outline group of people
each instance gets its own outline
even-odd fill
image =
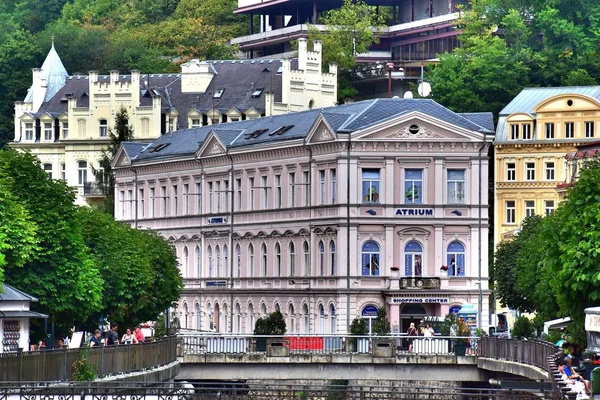
[[[108,332],[105,333],[104,338],[101,338],[102,334],[100,330],[96,329],[93,336],[90,338],[89,347],[105,345],[133,344],[144,343],[145,337],[139,324],[132,333],[132,328],[127,328],[125,333],[119,340],[118,328],[118,324],[113,324]]]
[[[410,338],[417,336],[432,337],[436,334],[430,323],[426,323],[426,325],[422,319],[417,329],[414,323],[411,323],[407,331],[407,336],[409,336],[408,342],[409,346],[409,352],[412,352],[413,348],[413,343],[414,339]]]

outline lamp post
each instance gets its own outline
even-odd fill
[[[396,66],[393,62],[389,62],[387,63],[386,64],[386,69],[388,72],[388,98],[392,98],[392,79],[402,79],[406,76],[405,75],[404,69],[400,67],[396,72],[395,70]]]

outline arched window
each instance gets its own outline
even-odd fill
[[[267,275],[267,249],[266,244],[263,243],[261,247],[261,271],[262,277],[266,277]]]
[[[248,251],[248,265],[249,277],[254,277],[254,248],[252,244],[249,244]]]
[[[220,277],[221,275],[221,254],[220,247],[217,245],[215,249],[216,261],[215,263],[216,277]]]
[[[367,241],[362,247],[362,276],[380,276],[380,250],[379,246],[376,242],[372,241]]]
[[[280,312],[281,312],[279,303],[275,303],[274,310]]]
[[[337,332],[336,315],[336,311],[335,307],[332,303],[329,308],[330,328],[330,333],[334,334]]]
[[[188,308],[187,303],[184,302],[183,307],[183,325],[184,329],[188,329]]]
[[[103,119],[99,120],[99,136],[102,137],[107,137],[108,135],[108,124],[106,119]]]
[[[184,278],[188,276],[189,266],[189,255],[187,246],[185,246],[183,250],[183,270],[182,275]]]
[[[309,246],[307,241],[304,241],[303,246],[303,272],[304,276],[309,276],[310,260]]]
[[[465,276],[465,247],[461,242],[455,241],[450,243],[447,249],[447,254],[448,276]]]
[[[335,243],[332,239],[330,242],[330,272],[331,276],[335,276],[336,270],[335,265],[336,267],[336,258],[335,254],[336,250]]]
[[[87,171],[88,165],[86,161],[78,161],[77,163],[78,177],[78,184],[80,185],[84,185],[87,181]]]
[[[235,307],[236,322],[235,325],[235,332],[241,333],[241,327],[242,329],[241,322],[241,311],[239,303],[237,303]]]
[[[254,329],[255,322],[254,313],[254,309],[252,304],[251,302],[248,306],[248,319],[249,325],[247,330],[250,331],[247,333],[252,333]]]
[[[319,307],[319,333],[325,333],[325,315],[324,308],[322,304],[320,304]]]
[[[275,246],[275,274],[276,278],[281,276],[281,248],[279,243],[278,242]]]
[[[196,265],[197,277],[202,277],[202,254],[201,249],[199,245],[197,245],[195,249],[196,259]]]
[[[405,249],[405,276],[422,276],[423,260],[423,252],[421,244],[415,241],[411,241],[406,244]]]
[[[324,276],[324,272],[325,266],[324,267],[325,261],[325,249],[323,241],[319,241],[319,272],[320,276]]]
[[[261,305],[261,317],[263,317],[267,316],[267,310],[266,305],[267,304],[263,303]]]
[[[213,277],[213,253],[212,248],[210,245],[207,250],[208,266],[208,277]]]
[[[289,276],[295,276],[295,261],[296,257],[295,252],[295,247],[293,242],[289,242]]]
[[[196,325],[196,330],[201,330],[201,314],[200,305],[199,303],[195,303],[195,307]]]
[[[310,333],[310,320],[309,309],[306,303],[304,303],[303,306],[302,310],[303,314],[303,333]]]
[[[289,325],[288,329],[289,333],[295,333],[295,322],[294,307],[291,303],[288,308],[289,321]]]
[[[237,245],[236,246],[236,263],[237,277],[240,277],[241,275],[241,248],[239,244]]]
[[[227,245],[224,245],[223,251],[224,265],[223,263],[224,271],[224,275],[225,277],[229,277],[230,266],[229,265],[229,250]]]

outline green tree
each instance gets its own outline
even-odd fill
[[[116,114],[114,128],[109,128],[109,135],[110,141],[99,162],[101,169],[93,169],[97,184],[101,190],[105,197],[102,208],[108,213],[114,216],[114,207],[115,209],[114,197],[115,177],[112,168],[112,162],[120,147],[122,142],[131,141],[134,135],[133,126],[129,124],[127,110],[122,106]]]
[[[39,160],[29,153],[20,153],[13,150],[2,150],[0,154],[0,176],[10,176],[14,179],[3,181],[13,196],[18,199],[29,215],[31,220],[37,227],[38,250],[33,251],[24,266],[11,265],[5,266],[5,276],[6,282],[40,299],[39,305],[43,312],[47,312],[62,327],[71,327],[75,322],[84,320],[101,306],[101,293],[103,281],[84,243],[81,228],[77,222],[74,190],[61,181],[53,180],[42,170]]]
[[[355,335],[367,335],[368,333],[368,329],[367,324],[365,319],[360,317],[355,317],[351,323],[350,328],[350,334]]]
[[[390,325],[385,307],[380,307],[377,312],[377,316],[374,324],[373,325],[373,333],[380,335],[388,335],[391,331]]]
[[[513,327],[511,331],[511,336],[518,339],[525,339],[534,337],[535,333],[535,328],[533,322],[528,318],[524,316],[519,316],[516,320]]]
[[[283,316],[280,311],[275,311],[259,319],[255,322],[254,335],[284,335],[287,329],[285,320]]]

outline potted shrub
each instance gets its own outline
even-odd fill
[[[284,335],[287,329],[285,320],[280,311],[275,311],[257,320],[255,324],[254,335]],[[267,342],[267,338],[263,337],[256,338],[256,351],[266,351]]]
[[[366,320],[360,317],[356,317],[352,322],[350,326],[350,335],[364,336],[368,334],[368,330]],[[348,340],[348,345],[347,352],[357,352],[357,346],[358,338],[353,338]]]
[[[447,277],[448,275],[448,266],[444,265],[443,264],[440,268],[440,276],[443,277]]]
[[[457,325],[457,336],[461,337],[463,338],[456,339],[455,344],[455,356],[463,356],[466,354],[466,350],[470,345],[470,341],[466,337],[471,336],[471,331],[468,325],[460,318]]]

